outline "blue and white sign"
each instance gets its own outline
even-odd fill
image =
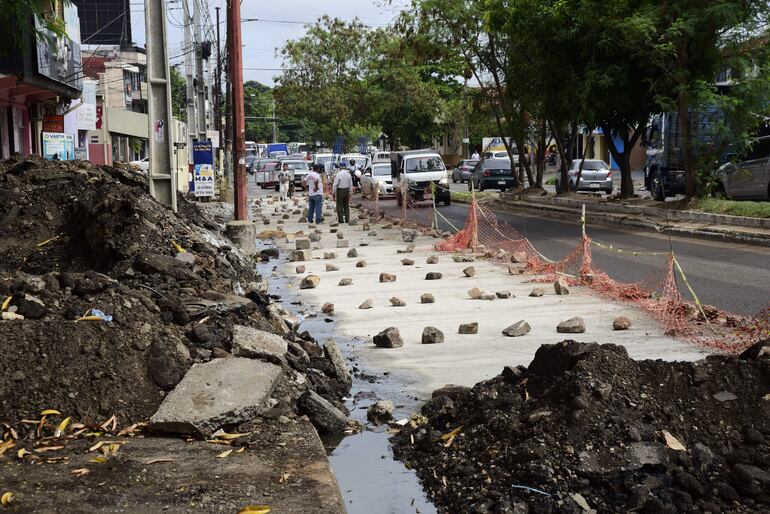
[[[61,133],[43,132],[42,137],[43,154],[46,159],[53,160],[60,160],[62,161],[75,159],[75,151],[74,138],[72,134]]]
[[[213,151],[211,141],[193,141],[193,160],[194,164],[193,185],[194,193],[196,197],[210,197],[215,195],[215,174],[213,166]]]

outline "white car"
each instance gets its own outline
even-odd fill
[[[129,162],[129,165],[136,167],[138,167],[140,172],[144,173],[148,173],[150,164],[148,156],[143,159]]]
[[[436,203],[442,203],[446,206],[451,205],[451,196],[449,188],[447,171],[441,155],[434,150],[427,149],[396,152],[391,153],[391,171],[394,176],[393,183],[396,194],[396,200],[398,207],[408,200],[417,201],[430,200],[434,193]],[[411,198],[405,198],[402,192],[403,188]]]
[[[378,151],[373,154],[373,158],[372,161],[374,163],[389,163],[390,161],[390,152],[388,151]]]
[[[371,167],[366,169],[361,179],[361,187],[363,195],[371,198],[375,198],[375,192],[378,191],[379,196],[393,195],[394,191],[391,174],[391,166],[389,162],[386,163],[374,163]]]
[[[609,167],[603,160],[593,159],[586,159],[583,163],[579,183],[578,180],[578,172],[580,169],[581,159],[573,159],[568,173],[569,191],[583,191],[594,192],[603,191],[610,196],[613,192],[613,187],[612,173]],[[555,185],[557,192],[561,192],[562,186],[558,178]]]

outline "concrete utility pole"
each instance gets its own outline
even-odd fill
[[[192,24],[187,0],[182,0],[183,14],[184,38],[185,67],[186,87],[187,121],[187,145],[188,165],[193,163],[192,141],[197,136],[195,96],[194,83],[194,46],[192,40],[191,24]]]
[[[242,45],[240,0],[229,0],[228,5],[230,21],[228,39],[228,68],[232,92],[233,162],[234,169],[235,219],[241,221],[248,221],[248,214],[246,208],[246,186],[244,96],[242,60]]]
[[[277,143],[277,124],[275,120],[276,118],[276,104],[275,100],[272,100],[272,116],[273,120],[272,129],[272,141],[273,143]]]
[[[221,87],[222,61],[220,41],[220,7],[215,7],[216,13],[216,29],[217,45],[216,52],[217,58],[215,84],[215,92],[214,96],[215,100],[215,130],[217,130],[219,135],[219,148],[217,152],[217,160],[220,170],[222,167],[221,157],[222,153],[221,151],[224,146],[224,139],[222,123]]]
[[[176,171],[173,166],[172,159],[173,154],[171,133],[172,121],[171,81],[168,60],[166,32],[166,0],[145,0],[146,52],[148,91],[149,144],[149,182],[151,195],[158,201],[176,211],[177,207],[177,188]]]
[[[202,0],[193,0],[193,18],[195,45],[196,77],[196,85],[195,89],[197,108],[197,136],[199,141],[207,141],[207,121],[206,108],[203,51],[200,2]]]

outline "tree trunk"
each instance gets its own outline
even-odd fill
[[[611,130],[607,127],[603,125],[602,130],[608,140],[608,144],[612,157],[617,163],[620,169],[621,179],[621,189],[620,193],[622,199],[632,198],[635,194],[634,190],[630,164],[630,155],[633,147],[638,139],[638,136],[629,141],[628,130],[619,135],[623,142],[623,152],[620,152],[615,144]]]
[[[689,58],[686,43],[681,43],[677,49],[677,65],[679,73],[679,92],[677,98],[677,103],[680,126],[682,138],[681,149],[682,162],[684,170],[685,188],[685,195],[688,200],[696,196],[696,181],[691,142],[691,120],[689,108],[689,99],[688,88],[689,84],[687,66]]]
[[[560,176],[559,181],[561,185],[561,190],[558,194],[560,195],[566,193],[568,189],[568,184],[567,163],[568,159],[565,147],[571,147],[571,142],[564,146],[564,139],[562,138],[561,127],[552,122],[549,122],[552,134],[553,134],[560,157]]]

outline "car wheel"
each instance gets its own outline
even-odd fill
[[[715,186],[713,191],[711,192],[711,196],[714,198],[721,199],[725,199],[727,196],[723,184],[720,183]]]
[[[469,179],[467,183],[468,185],[468,190],[469,192],[472,191],[473,187],[471,179],[470,181]]]
[[[453,183],[457,183],[458,182],[456,174],[453,173],[452,178]]]

